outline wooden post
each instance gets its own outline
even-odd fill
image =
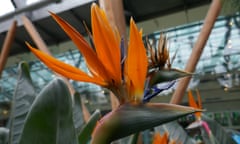
[[[216,20],[220,12],[221,8],[221,0],[213,0],[211,5],[206,16],[204,23],[197,40],[195,44],[189,59],[186,66],[185,70],[189,72],[194,72],[199,59],[200,59],[201,55],[209,36]],[[170,103],[177,104],[181,103],[182,100],[187,87],[191,78],[189,77],[185,78],[184,78],[179,81],[177,88],[174,93],[170,102]]]
[[[48,50],[47,46],[44,42],[39,33],[38,33],[36,29],[30,20],[25,16],[23,16],[22,19],[24,26],[36,44],[39,49],[44,52],[50,55],[52,55],[50,51]],[[91,114],[90,113],[83,102],[82,103],[81,102],[82,106],[84,120],[86,123],[89,119]],[[73,87],[69,81],[68,80],[68,79],[56,73],[55,73],[56,75],[61,77],[65,81],[68,86],[69,89],[72,96],[74,95],[75,91]]]
[[[111,106],[112,110],[118,108],[119,106],[119,101],[116,97],[112,92],[110,92],[110,96]]]
[[[111,0],[112,4],[112,8],[113,12],[115,25],[116,25],[119,31],[121,37],[124,38],[124,42],[125,50],[127,50],[127,43],[128,37],[127,39],[126,23],[125,17],[124,13],[123,0]]]
[[[123,0],[99,0],[99,4],[100,6],[105,12],[109,21],[112,26],[117,27],[118,31],[119,31],[120,35],[125,41],[124,40],[125,48],[126,50],[127,48],[127,37],[126,24],[125,17],[124,13]]]
[[[115,23],[114,16],[112,8],[112,0],[99,0],[99,4],[100,8],[104,10],[110,23],[112,26],[116,26]]]
[[[87,105],[85,105],[83,100],[81,100],[81,104],[82,110],[83,118],[86,124],[88,122],[91,116],[91,115],[86,106]]]
[[[48,55],[52,55],[50,51],[48,50],[47,46],[43,40],[40,35],[37,31],[35,27],[32,23],[26,16],[22,16],[22,21],[24,25],[25,28],[29,34],[32,38],[38,48],[42,51],[48,54]]]
[[[3,44],[2,49],[0,56],[0,78],[1,76],[1,75],[7,61],[8,55],[9,52],[15,36],[17,26],[17,22],[15,21],[14,20],[8,32],[7,33],[6,37]]]

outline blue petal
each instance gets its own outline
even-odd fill
[[[121,68],[122,76],[122,80],[124,80],[124,65],[126,57],[126,55],[124,43],[124,39],[122,36],[120,45],[121,55]]]
[[[158,88],[156,84],[154,87],[150,88],[149,87],[146,91],[145,89],[145,92],[143,100],[144,104],[145,103],[149,101],[151,100],[149,99],[151,99],[157,95],[161,92],[170,88],[174,85],[176,81],[175,80],[170,82],[169,82],[165,85],[160,88]]]

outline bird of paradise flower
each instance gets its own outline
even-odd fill
[[[81,70],[74,67],[61,62],[38,50],[33,48],[28,44],[28,46],[33,53],[52,70],[64,76],[74,80],[93,83],[110,89],[117,97],[121,103],[130,102],[134,102],[139,103],[141,100],[143,95],[144,85],[147,72],[147,58],[146,51],[142,39],[142,33],[137,28],[132,18],[130,24],[130,38],[128,48],[128,54],[125,59],[123,64],[121,61],[121,51],[119,48],[121,38],[116,28],[112,28],[108,22],[105,13],[95,4],[91,7],[92,20],[92,24],[93,40],[96,51],[85,41],[83,36],[81,35],[72,27],[65,21],[53,13],[51,13],[52,16],[58,23],[73,41],[77,46],[84,57],[91,74],[87,74]],[[121,70],[121,65],[124,65],[124,71]]]
[[[122,52],[124,48],[121,44],[122,39],[116,27],[111,26],[103,10],[99,8],[96,4],[92,4],[91,8],[92,38],[95,50],[85,41],[83,36],[79,33],[68,23],[53,13],[50,14],[76,45],[79,50],[84,57],[90,73],[88,74],[79,69],[64,63],[34,48],[30,44],[26,44],[32,52],[44,63],[52,70],[66,77],[77,81],[88,82],[96,84],[109,89],[115,94],[120,103],[119,107],[102,118],[94,131],[92,143],[109,143],[114,140],[142,130],[153,127],[168,121],[173,120],[179,117],[196,111],[196,109],[180,106],[168,104],[150,103],[147,104],[143,101],[144,97],[145,83],[148,71],[148,60],[142,37],[142,30],[139,31],[133,19],[130,20],[130,34],[127,53]],[[158,115],[160,113],[163,115]]]

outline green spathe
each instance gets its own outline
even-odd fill
[[[124,104],[120,106],[120,107],[103,117],[97,126],[93,134],[92,144],[101,144],[110,143],[110,142],[123,137],[157,126],[162,124],[176,119],[182,116],[198,111],[199,110],[193,108],[182,106],[172,104],[154,103],[149,103],[147,104],[140,105]]]
[[[194,75],[192,73],[188,73],[188,72],[176,69],[160,69],[162,70],[154,71],[149,73],[150,78],[149,87],[153,86],[154,85],[159,83],[164,82],[175,80],[179,78],[186,77],[186,76],[190,76]]]

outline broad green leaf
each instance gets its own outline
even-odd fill
[[[176,140],[174,141],[179,142],[183,144],[195,144],[197,143],[193,138],[188,135],[186,131],[182,128],[183,127],[176,122],[178,121],[173,121],[162,125],[155,128],[155,131],[161,132],[160,133],[162,136],[164,132],[167,132],[169,134],[169,138],[172,140]]]
[[[0,144],[8,144],[9,134],[9,129],[2,127],[0,127]]]
[[[149,129],[162,124],[176,119],[182,116],[184,116],[190,113],[196,112],[198,110],[188,107],[180,106],[178,105],[158,103],[147,103],[149,104],[139,105],[135,105],[125,104],[121,105],[118,109],[115,110],[103,117],[97,126],[93,134],[93,139],[92,143],[95,144],[102,144],[109,143],[114,140],[133,134],[144,130]]]
[[[16,87],[15,90],[12,102],[12,106],[10,120],[10,144],[19,144],[20,135],[21,135],[25,121],[27,114],[31,106],[34,99],[35,99],[36,95],[34,87],[32,83],[32,80],[30,76],[28,64],[24,62],[21,62],[18,68],[19,74]]]
[[[87,144],[87,143],[90,139],[93,131],[95,127],[96,126],[98,121],[101,117],[100,109],[99,111],[98,109],[91,115],[90,119],[83,128],[80,133],[78,137],[79,143],[80,144]]]
[[[149,74],[150,77],[149,86],[150,87],[154,85],[159,83],[164,82],[175,80],[179,78],[181,78],[186,76],[190,76],[193,74],[188,72],[187,72],[176,69],[162,69],[158,71],[154,71]]]
[[[74,126],[73,122],[72,101],[70,93],[68,88],[62,79],[58,78],[49,83],[40,93],[36,98],[32,105],[32,106],[27,116],[22,135],[19,144],[78,144]]]
[[[82,108],[81,103],[81,99],[80,94],[76,92],[74,95],[74,99],[73,110],[73,116],[74,126],[76,130],[76,133],[79,134],[82,126],[84,123]]]

